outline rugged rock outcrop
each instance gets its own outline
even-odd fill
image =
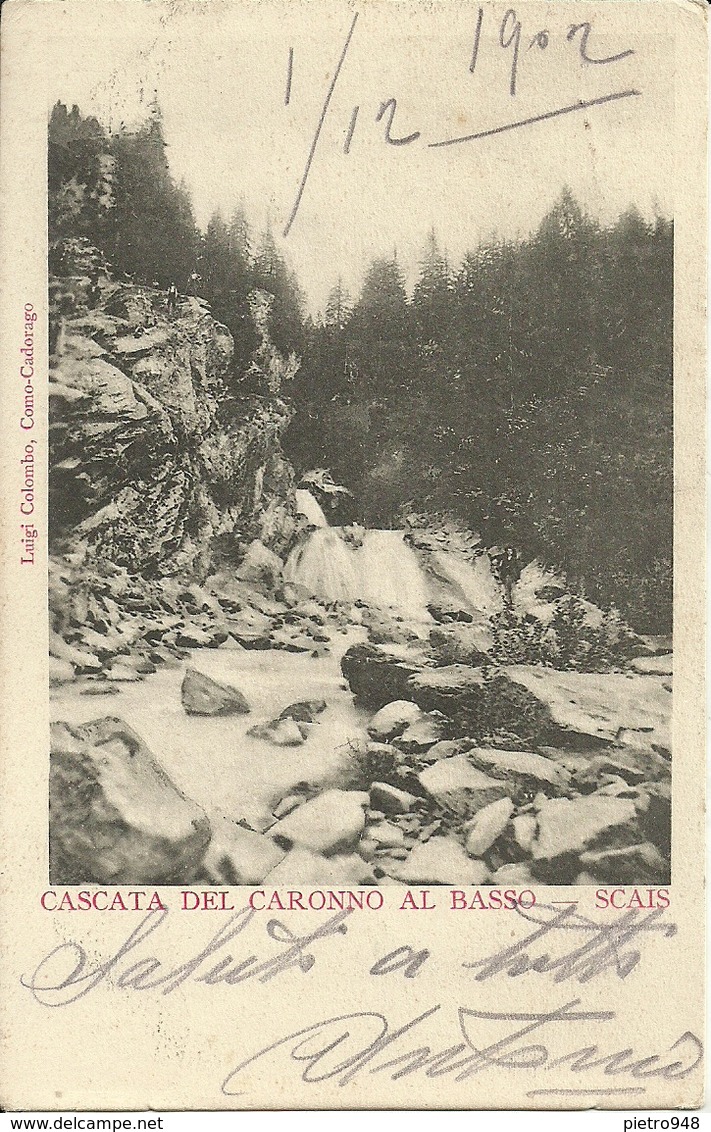
[[[165,292],[113,279],[99,253],[82,239],[67,240],[54,255],[64,273],[50,282],[53,337],[50,365],[50,478],[52,539],[64,547],[86,546],[92,556],[158,576],[182,572],[204,574],[226,544],[236,558],[255,538],[278,552],[288,545],[296,526],[292,470],[282,453],[279,440],[291,414],[279,397],[237,397],[230,368],[234,345],[229,331],[214,319],[203,299],[181,295],[176,311],[168,310]]]

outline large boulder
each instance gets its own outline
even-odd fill
[[[370,801],[366,792],[330,789],[298,807],[269,829],[269,836],[279,844],[288,848],[295,846],[310,849],[327,856],[354,846],[363,833],[365,822],[365,808]]]
[[[596,674],[554,670],[548,668],[521,665],[507,667],[506,672],[509,679],[524,688],[542,704],[550,716],[549,738],[551,742],[568,745],[577,744],[595,747],[617,745],[650,752],[670,752],[672,695],[663,678],[656,676],[637,676],[621,673]]]
[[[211,835],[209,820],[199,806],[184,796],[176,787],[139,736],[119,718],[106,717],[76,728],[64,723],[53,724],[51,735],[50,785],[50,880],[56,884],[100,883],[105,884],[177,884],[190,882],[198,875]]]
[[[403,646],[385,646],[368,643],[360,643],[349,647],[341,661],[342,672],[356,698],[372,709],[378,709],[393,701],[415,698],[409,685],[410,677],[421,671],[428,662],[420,649]]]
[[[485,702],[486,694],[486,675],[481,668],[458,664],[454,664],[413,673],[407,684],[408,698],[412,699],[425,711],[439,711],[448,716],[452,717],[463,707],[477,708]]]
[[[538,833],[532,847],[533,858],[537,860],[550,860],[569,854],[579,854],[588,847],[593,846],[601,836],[609,832],[634,823],[636,816],[635,803],[630,799],[598,794],[570,798],[544,799],[538,810]]]
[[[181,687],[181,698],[184,709],[189,715],[214,716],[237,714],[246,714],[250,712],[250,705],[239,690],[229,685],[221,683],[192,668],[187,668]]]

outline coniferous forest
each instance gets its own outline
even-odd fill
[[[587,214],[566,190],[532,236],[473,244],[462,262],[450,262],[434,231],[424,232],[419,273],[411,294],[396,258],[371,262],[359,293],[351,296],[336,277],[326,310],[318,319],[309,316],[300,286],[270,232],[255,231],[239,202],[199,231],[187,189],[172,178],[158,106],[140,128],[108,133],[97,120],[57,102],[51,117],[49,137],[50,269],[61,274],[63,238],[81,236],[100,251],[120,279],[203,297],[235,342],[226,396],[233,399],[257,392],[253,357],[260,341],[249,300],[257,289],[272,295],[269,316],[270,341],[281,354],[299,359],[279,391],[291,414],[281,442],[297,473],[320,466],[351,492],[344,521],[371,527],[399,527],[418,516],[444,516],[481,535],[485,545],[516,547],[525,562],[535,558],[563,572],[571,587],[606,609],[614,605],[638,632],[668,632],[672,617],[673,222],[661,215],[649,222],[633,207],[606,227]]]

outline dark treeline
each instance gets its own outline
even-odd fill
[[[588,217],[566,191],[531,238],[478,246],[457,266],[449,264],[431,232],[411,298],[396,259],[373,262],[355,301],[339,283],[333,288],[323,320],[304,319],[302,293],[268,231],[255,242],[243,209],[213,217],[203,235],[196,226],[188,192],[172,180],[158,108],[140,129],[108,135],[98,122],[58,103],[52,113],[49,138],[50,256],[65,235],[83,235],[102,250],[115,269],[139,282],[200,293],[235,336],[234,388],[249,391],[250,360],[258,340],[249,300],[255,288],[271,293],[270,336],[280,352],[298,354],[302,365],[287,390],[297,412],[284,440],[297,469],[325,467],[354,494],[357,519],[371,526],[399,525],[410,514],[449,515],[481,534],[486,543],[511,546],[566,571],[569,581],[604,606],[616,605],[639,630],[663,631],[672,625],[672,382],[673,228],[661,217],[649,225],[633,208],[607,228]]]
[[[215,317],[229,328],[235,339],[234,380],[240,391],[249,391],[248,363],[259,341],[249,306],[249,295],[260,288],[271,295],[270,337],[278,349],[287,354],[300,348],[302,342],[303,298],[295,278],[278,251],[269,229],[255,241],[243,208],[237,206],[228,220],[216,212],[203,235],[196,226],[191,199],[185,186],[176,184],[171,174],[160,111],[155,104],[143,125],[109,134],[94,117],[85,118],[75,105],[70,111],[59,101],[53,108],[49,124],[48,153],[50,269],[62,270],[55,258],[64,236],[83,236],[102,251],[115,270],[139,283],[166,289],[174,283],[180,292],[197,294],[209,301]]]
[[[430,234],[410,301],[396,260],[379,260],[370,267],[359,298],[352,306],[340,283],[332,292],[323,324],[311,327],[293,392],[299,410],[286,439],[296,464],[322,463],[355,494],[366,525],[395,525],[409,512],[449,512],[492,544],[510,545],[561,569],[590,599],[620,608],[638,628],[661,629],[672,624],[672,379],[673,227],[664,218],[648,225],[633,208],[607,229],[585,215],[567,191],[530,239],[481,245],[453,269]]]

